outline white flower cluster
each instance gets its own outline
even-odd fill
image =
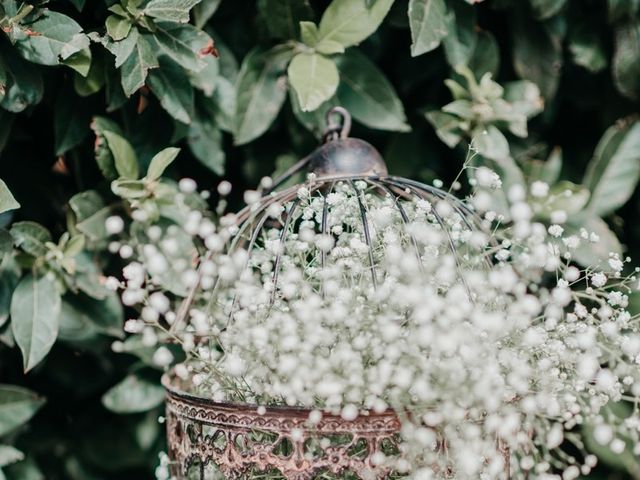
[[[616,451],[630,446],[640,456],[640,324],[628,311],[629,296],[638,279],[622,275],[627,260],[613,254],[605,268],[583,270],[571,264],[572,253],[585,239],[566,235],[560,225],[548,226],[535,222],[519,192],[512,192],[514,225],[494,232],[495,213],[479,211],[481,202],[448,200],[446,195],[418,195],[411,189],[384,190],[379,184],[344,181],[325,189],[315,188],[313,182],[300,188],[294,198],[281,206],[277,195],[260,201],[252,191],[245,196],[252,206],[240,226],[232,215],[215,222],[195,211],[185,216],[183,227],[209,250],[200,260],[198,270],[189,262],[178,269],[174,261],[161,266],[157,254],[166,260],[175,231],[137,247],[143,260],[126,266],[123,301],[142,305],[140,318],[127,321],[127,331],[141,333],[144,344],[155,344],[159,339],[180,340],[189,359],[174,370],[196,393],[221,401],[310,406],[310,423],[317,422],[323,412],[340,413],[346,421],[366,412],[394,409],[403,421],[402,440],[399,456],[376,459],[417,480],[443,478],[451,468],[459,479],[499,479],[504,473],[504,449],[510,450],[512,477],[571,480],[590,473],[596,460],[583,449],[576,429],[589,425],[596,441]],[[610,407],[628,401],[637,408],[626,419],[614,416]],[[154,357],[161,366],[171,363],[170,352],[162,346]],[[482,182],[500,187],[489,171]]]

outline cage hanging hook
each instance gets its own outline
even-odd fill
[[[326,142],[336,140],[340,138],[347,138],[350,132],[352,121],[350,113],[344,107],[336,106],[328,110],[325,117],[326,119],[327,127],[323,135],[323,140]],[[335,120],[337,116],[339,119]]]

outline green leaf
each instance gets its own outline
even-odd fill
[[[130,31],[128,35],[122,40],[115,42],[107,40],[105,42],[105,47],[115,56],[115,67],[117,68],[121,67],[126,60],[130,57],[137,45],[140,35],[138,29],[134,27]]]
[[[193,8],[192,12],[194,23],[197,28],[202,29],[208,21],[214,14],[218,8],[222,0],[203,0]]]
[[[72,295],[65,295],[62,301],[62,310],[60,330],[60,338],[73,339],[83,339],[82,328],[87,328],[87,333],[96,332],[119,338],[123,336],[123,325],[124,311],[118,296],[115,292],[111,292],[103,299],[96,299],[84,294]]]
[[[340,103],[349,110],[353,117],[368,127],[373,128],[396,131],[410,131],[405,114],[403,106],[393,87],[382,72],[364,55],[355,49],[350,49],[346,54],[338,58],[336,62],[340,73],[340,84],[337,91],[337,96]]]
[[[608,54],[601,38],[591,30],[592,29],[587,27],[578,29],[571,33],[569,40],[568,47],[574,63],[585,68],[589,71],[595,73],[599,72],[606,68],[608,64]]]
[[[557,211],[565,211],[570,217],[575,214],[581,212],[590,199],[590,191],[584,185],[577,185],[569,181],[560,181],[551,187],[548,197],[544,200],[545,212],[543,212],[544,216],[549,218],[552,212]]]
[[[288,68],[288,74],[291,85],[297,93],[300,106],[303,111],[312,111],[318,108],[321,104],[334,95],[337,89],[340,78],[336,66],[333,61],[321,55],[313,53],[302,53],[295,56],[292,60]]]
[[[471,5],[460,2],[453,2],[448,4],[449,10],[445,20],[447,35],[442,39],[445,55],[449,64],[454,68],[463,65],[467,65],[476,48],[478,38],[475,8]],[[481,76],[486,72],[482,72],[477,76]]]
[[[13,238],[8,230],[0,228],[0,266],[1,266],[5,256],[13,251]],[[3,323],[1,317],[2,313],[0,313],[0,325]]]
[[[187,23],[189,20],[189,11],[202,0],[151,0],[146,6],[143,11],[145,15],[156,18],[157,19],[183,23]]]
[[[284,75],[287,63],[290,59],[292,54],[290,48],[276,47],[267,51],[256,49],[252,50],[244,59],[236,84],[236,108],[234,126],[234,140],[238,146],[249,142],[262,135],[269,127],[277,116],[286,97],[286,87]]]
[[[46,400],[29,390],[18,386],[0,384],[0,436],[5,435],[30,420],[33,416],[42,406]]]
[[[500,130],[493,125],[488,125],[484,129],[480,127],[474,131],[472,145],[478,153],[485,157],[499,162],[509,157],[509,145],[507,140]]]
[[[86,76],[90,70],[91,67],[92,55],[91,51],[89,47],[85,47],[67,58],[60,61],[60,63],[69,67],[75,71],[82,76]]]
[[[393,0],[378,0],[370,7],[366,0],[333,0],[324,13],[320,22],[318,32],[320,40],[326,39],[342,44],[345,48],[360,43],[377,30],[391,7]]]
[[[270,34],[272,38],[279,39],[297,39],[300,34],[300,22],[313,19],[313,13],[308,0],[260,0],[258,3],[258,9],[264,19]]]
[[[20,271],[9,267],[0,269],[0,327],[4,326],[9,317],[10,311],[11,298],[14,290],[18,283]],[[8,234],[5,229],[3,236]]]
[[[615,34],[615,49],[612,62],[613,77],[615,85],[620,93],[629,98],[636,99],[640,97],[640,63],[638,60],[638,53],[640,50],[640,22],[632,23],[631,22],[617,28]]]
[[[116,413],[123,414],[138,413],[150,410],[162,404],[164,400],[165,394],[164,389],[159,385],[155,383],[134,375],[129,375],[125,379],[105,393],[102,398],[102,403],[107,409]]]
[[[412,39],[411,52],[412,56],[417,56],[430,51],[438,47],[441,41],[447,34],[446,9],[444,0],[410,0],[408,12]]]
[[[144,180],[138,180],[118,179],[111,182],[111,189],[114,194],[122,198],[130,200],[143,198],[148,196],[148,192]],[[101,228],[100,232],[102,232]]]
[[[202,91],[205,96],[209,97],[213,96],[219,82],[218,82],[220,66],[219,60],[212,55],[208,55],[204,59],[206,66],[198,72],[189,71],[188,74],[191,84],[196,88]]]
[[[47,9],[41,11],[40,15],[34,20],[21,25],[14,37],[16,47],[23,57],[32,62],[44,65],[58,65],[61,59],[66,59],[89,46],[89,40],[82,32],[82,27],[68,16]]]
[[[104,177],[109,180],[117,178],[118,174],[115,168],[115,162],[105,136],[106,131],[112,132],[118,135],[122,136],[122,131],[118,125],[108,118],[98,116],[93,118],[90,127],[94,132],[96,136],[94,144],[94,149],[96,161]]]
[[[132,28],[132,24],[130,20],[117,15],[111,15],[107,17],[106,24],[107,33],[115,42],[125,39],[129,34]]]
[[[82,97],[89,96],[96,93],[102,89],[105,83],[105,63],[103,54],[94,58],[87,73],[83,76],[78,74],[74,75],[74,89],[77,94]]]
[[[544,97],[548,100],[554,97],[558,86],[563,61],[561,45],[541,23],[531,21],[518,10],[514,19],[513,52],[513,65],[516,72],[521,78],[533,81],[538,85]]]
[[[598,216],[605,216],[611,213],[624,204],[632,195],[640,178],[640,122],[636,121],[630,124],[620,124],[612,126],[606,131],[595,150],[593,158],[587,168],[583,182],[591,192],[591,200],[588,207]]]
[[[459,144],[462,139],[463,139],[464,133],[460,128],[460,120],[457,116],[439,111],[432,111],[425,114],[425,115],[430,124],[435,128],[437,136],[449,147],[452,148]]]
[[[495,76],[497,75],[500,64],[500,53],[498,44],[493,34],[488,31],[480,31],[478,35],[476,44],[472,54],[468,61],[468,67],[477,77],[481,77],[488,72]]]
[[[121,69],[121,81],[124,92],[127,97],[131,96],[135,92],[143,86],[147,77],[149,70],[159,66],[157,57],[145,35],[139,35],[136,42],[135,47],[131,53],[124,62]]]
[[[5,470],[10,480],[46,480],[46,478],[38,468],[34,461],[27,457],[26,459],[16,464],[11,465]]]
[[[98,241],[108,237],[105,226],[106,219],[113,214],[111,207],[104,207],[85,219],[76,224],[76,228],[81,232],[87,236],[90,241]],[[113,181],[117,182],[118,180]]]
[[[203,102],[205,106],[212,114],[218,127],[226,132],[233,133],[236,110],[236,99],[237,95],[235,85],[223,77],[216,78],[216,86],[211,101],[207,102]]]
[[[582,239],[580,245],[573,253],[573,258],[581,265],[585,267],[602,267],[607,264],[610,253],[617,253],[622,256],[622,247],[617,237],[611,230],[605,221],[598,217],[594,216],[577,215],[569,218],[569,223],[565,226],[566,230],[565,235],[577,235],[580,239],[580,232],[582,228],[594,233],[599,237],[598,242],[592,243],[586,240]]]
[[[16,201],[9,189],[5,183],[1,178],[0,181],[0,214],[8,211],[20,208],[20,204]]]
[[[139,176],[138,162],[135,152],[127,140],[118,134],[109,130],[104,130],[103,134],[114,160],[114,164],[117,171],[121,178],[136,180]]]
[[[73,196],[69,201],[69,206],[74,214],[76,222],[79,222],[89,217],[105,206],[102,198],[96,190],[86,190],[88,191],[81,192]]]
[[[181,122],[186,124],[190,123],[193,115],[194,105],[194,91],[183,69],[174,62],[163,60],[160,68],[153,71],[149,74],[148,81],[149,87],[156,96],[162,106],[172,117]]]
[[[59,316],[61,305],[61,299],[56,282],[45,276],[35,276],[29,273],[20,281],[13,294],[11,305],[11,323],[12,331],[16,341],[22,352],[25,372],[29,371],[45,357],[53,345],[57,337],[59,324]]]
[[[21,221],[13,224],[10,231],[13,237],[16,247],[22,248],[26,252],[37,257],[45,255],[47,251],[45,243],[52,240],[49,231],[44,227],[37,223],[29,221]]]
[[[39,103],[42,98],[44,90],[42,76],[40,70],[33,64],[24,60],[17,55],[15,49],[7,45],[0,44],[0,70],[4,69],[5,81],[4,96],[0,96],[0,107],[12,112],[17,113],[24,111],[27,107]]]
[[[25,458],[24,453],[14,447],[8,445],[4,445],[0,444],[0,467],[5,467],[11,464],[21,461]]]
[[[535,17],[540,20],[546,19],[558,14],[563,8],[567,3],[567,0],[530,0],[530,1]]]
[[[165,170],[175,159],[180,151],[179,148],[170,147],[161,151],[154,156],[151,161],[147,171],[146,178],[150,180],[156,180],[161,177]]]
[[[162,52],[184,68],[196,72],[200,71],[207,65],[200,53],[212,40],[207,34],[190,25],[178,25],[164,22],[159,24],[157,29],[153,36]]]
[[[222,144],[222,133],[215,123],[206,119],[196,118],[189,127],[188,142],[192,154],[205,166],[217,175],[223,175],[224,171],[225,153]]]

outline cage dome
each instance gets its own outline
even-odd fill
[[[211,289],[193,288],[176,323],[203,310],[217,318],[217,341],[224,345],[225,355],[242,364],[244,354],[259,352],[261,368],[250,367],[253,376],[269,375],[274,368],[270,345],[261,339],[265,325],[277,317],[271,328],[288,334],[296,328],[291,317],[308,326],[329,325],[325,330],[302,330],[295,335],[313,339],[314,348],[319,345],[319,362],[323,356],[340,355],[339,348],[332,350],[331,324],[335,321],[350,322],[354,339],[362,327],[359,317],[380,315],[381,305],[397,304],[392,317],[375,335],[384,336],[403,323],[402,295],[421,295],[420,291],[396,288],[405,276],[420,275],[426,282],[419,287],[459,297],[459,305],[474,303],[483,290],[473,272],[490,268],[492,248],[486,226],[469,205],[444,190],[389,174],[381,156],[368,142],[348,137],[351,116],[339,106],[327,112],[328,126],[323,145],[279,177],[263,195],[228,220],[228,246],[222,251],[210,251],[202,264],[217,255],[225,258],[218,263],[217,281]],[[350,419],[340,414],[341,397],[328,395],[319,404],[315,390],[285,386],[277,380],[252,390],[252,395],[228,398],[181,391],[179,379],[166,377],[164,382],[168,390],[167,419],[171,457],[175,460],[177,478],[217,478],[208,470],[218,468],[226,478],[246,478],[252,472],[277,472],[276,478],[297,479],[328,478],[378,479],[393,478],[390,468],[373,465],[376,453],[395,449],[401,424],[394,411],[351,393],[352,401],[363,404],[365,412]],[[304,183],[278,190],[283,183],[305,168],[309,173]],[[307,351],[297,351],[291,345],[288,360],[291,369],[299,368]],[[319,422],[309,425],[309,413],[317,406],[328,410]],[[257,410],[257,405],[265,405],[265,398],[281,398],[281,404]],[[311,446],[318,435],[338,441]],[[225,261],[233,265],[235,274],[225,275]],[[347,372],[351,367],[347,354],[341,367]],[[365,377],[365,372],[352,371],[353,378]],[[246,339],[246,344],[238,345],[238,338]]]
[[[288,298],[286,271],[292,267],[302,267],[302,277],[294,279],[322,294],[326,290],[324,270],[337,266],[349,269],[349,278],[343,278],[342,288],[356,286],[375,290],[383,283],[393,263],[388,261],[398,249],[413,251],[412,265],[404,265],[409,269],[435,268],[434,275],[448,287],[458,283],[471,295],[464,272],[490,266],[487,244],[489,236],[485,234],[487,227],[469,205],[447,191],[408,179],[390,175],[382,158],[375,148],[364,140],[348,137],[351,122],[348,111],[336,106],[327,113],[328,127],[324,136],[324,144],[278,178],[260,200],[248,206],[237,215],[229,252],[244,251],[246,268],[260,273],[261,281],[271,292],[270,304]],[[308,172],[307,182],[280,190],[276,189],[305,167]]]

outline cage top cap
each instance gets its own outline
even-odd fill
[[[327,127],[323,136],[324,143],[309,156],[308,171],[315,174],[320,178],[325,177],[354,176],[383,176],[388,174],[387,166],[379,152],[370,144],[364,140],[348,137],[351,126],[351,116],[345,108],[337,106],[330,109],[326,115]]]

